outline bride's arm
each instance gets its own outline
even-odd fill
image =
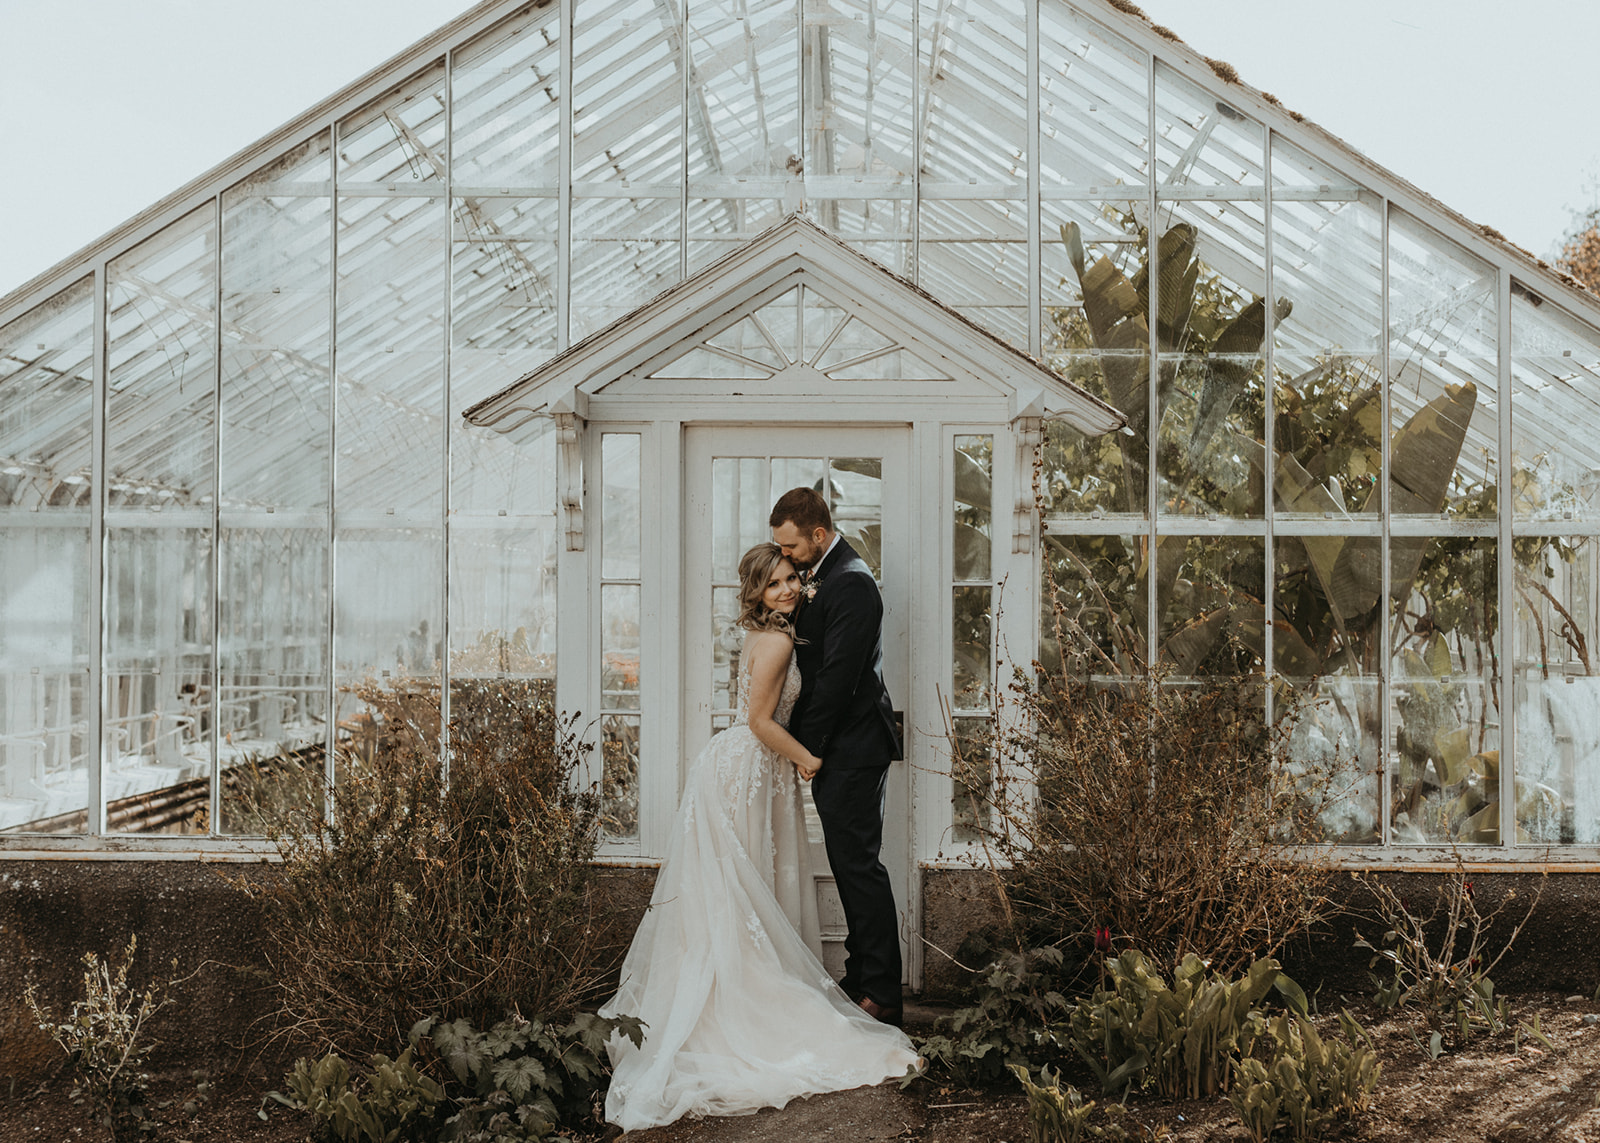
[[[803,777],[809,779],[821,765],[821,761],[808,751],[773,718],[787,674],[792,650],[792,639],[782,631],[750,632],[746,637],[744,650],[750,661],[749,680],[749,724],[753,732],[764,745],[795,764]]]

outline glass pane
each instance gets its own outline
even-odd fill
[[[1191,193],[1200,199],[1225,198],[1243,188],[1260,187],[1264,182],[1263,132],[1261,125],[1158,60],[1156,64],[1156,148],[1158,197],[1182,198]]]
[[[106,652],[107,764],[102,776],[108,829],[115,832],[191,833],[209,830],[209,778],[211,771],[211,577],[209,529],[156,524],[107,528]]]
[[[451,379],[453,409],[462,410],[500,391],[556,353],[558,328],[556,299],[558,202],[550,198],[479,198],[455,199],[452,246]],[[456,472],[469,475],[471,466],[457,466]]]
[[[727,180],[742,194],[713,198],[692,197],[688,203],[687,229],[688,239],[688,269],[691,274],[721,257],[730,254],[768,228],[778,223],[791,211],[799,208],[803,197],[798,179],[789,184],[776,179],[770,180],[774,191],[786,197],[747,198],[751,184],[769,181],[742,177]],[[696,183],[694,189],[699,190],[703,183]]]
[[[1379,512],[1381,459],[1382,213],[1375,197],[1346,177],[1275,138],[1273,153],[1273,197],[1274,288],[1280,299],[1275,330],[1276,436],[1275,481],[1278,519],[1328,517],[1349,512]]]
[[[1296,772],[1296,783],[1307,803],[1301,808],[1313,816],[1308,824],[1312,837],[1352,846],[1380,843],[1381,703],[1380,682],[1375,678],[1333,675],[1322,679],[1284,677],[1282,681],[1298,693],[1301,704],[1289,728],[1287,747]],[[1280,705],[1278,718],[1291,719]]]
[[[89,737],[90,602],[89,563],[91,488],[93,279],[86,279],[0,330],[0,831],[81,832],[86,826]]]
[[[986,581],[990,579],[992,540],[992,505],[993,437],[989,435],[955,436],[953,449],[954,477],[953,568],[956,581]]]
[[[1157,600],[1160,617],[1159,661],[1169,666],[1174,678],[1230,676],[1259,672],[1264,661],[1264,542],[1258,537],[1197,537],[1168,536],[1157,539]]]
[[[1382,542],[1379,536],[1309,536],[1278,538],[1275,550],[1274,585],[1274,669],[1288,677],[1321,677],[1333,674],[1375,676],[1380,672],[1383,657],[1379,605],[1382,589]]]
[[[799,167],[798,82],[795,14],[793,0],[698,0],[688,8],[689,37],[693,66],[689,110],[689,170],[692,192],[711,198],[718,190],[747,194],[754,179],[769,193],[777,190]]]
[[[638,837],[639,793],[640,721],[637,716],[607,715],[602,720],[602,778],[601,823],[606,839],[615,841]]]
[[[1492,519],[1496,515],[1498,338],[1495,270],[1417,222],[1391,211],[1390,233],[1391,503],[1394,514]]]
[[[956,720],[951,762],[952,784],[952,813],[953,839],[959,842],[979,840],[990,825],[992,809],[993,772],[992,724],[986,719],[964,718]]]
[[[1147,142],[1149,133],[1147,64],[1145,55],[1068,4],[1039,4],[1040,32],[1040,178],[1045,187],[1067,186],[1100,189],[1115,185],[1133,186],[1140,198],[1149,173]]]
[[[1511,310],[1513,390],[1512,431],[1514,465],[1513,500],[1516,519],[1545,521],[1564,520],[1593,521],[1600,519],[1600,437],[1573,431],[1574,426],[1588,426],[1600,419],[1595,394],[1600,393],[1600,334],[1514,283]]]
[[[1600,638],[1597,560],[1600,543],[1595,537],[1525,537],[1517,541],[1515,662],[1517,735],[1515,760],[1517,841],[1554,844],[1593,844],[1600,841],[1600,726],[1595,713],[1600,710],[1600,679],[1594,665]]]
[[[222,305],[228,336],[224,336],[220,386],[221,450],[219,461],[222,504],[225,509],[326,509],[331,493],[329,330],[331,206],[325,187],[331,171],[326,133],[278,163],[230,189],[223,199]]]
[[[452,106],[454,180],[458,187],[555,187],[559,179],[560,20],[555,6],[542,6],[513,16],[455,52],[453,57]]]
[[[953,620],[952,633],[952,704],[956,710],[989,710],[992,704],[993,646],[991,603],[992,590],[987,587],[955,587],[952,591]]]
[[[1024,199],[943,199],[924,197],[920,211],[918,284],[953,309],[1015,345],[1026,345],[1028,336],[1027,306],[1029,270],[1027,244],[1028,209]]]
[[[712,576],[718,584],[737,585],[739,562],[744,552],[757,543],[770,540],[770,531],[767,521],[771,506],[781,491],[769,495],[768,464],[764,458],[717,457],[712,460]]]
[[[670,197],[576,199],[572,205],[572,264],[576,269],[571,280],[571,338],[574,342],[622,317],[679,281],[679,231],[680,209],[675,192]]]
[[[459,515],[452,518],[450,549],[450,666],[452,678],[479,677],[535,679],[553,682],[555,678],[558,618],[557,571],[561,537],[554,516],[501,518],[476,515]]]
[[[437,710],[444,649],[440,641],[443,579],[443,530],[418,526],[407,528],[340,528],[335,547],[334,637],[335,671],[338,684],[336,716],[340,740],[370,732],[377,715],[357,699],[353,688],[368,681],[386,689],[423,694]]]
[[[264,834],[287,813],[308,808],[322,797],[328,710],[328,539],[326,522],[307,526],[286,512],[225,511],[219,547],[220,585],[218,651],[221,667],[217,700],[221,768],[225,774],[220,832]]]
[[[1391,773],[1393,815],[1390,837],[1399,843],[1499,844],[1499,780],[1501,705],[1496,654],[1498,582],[1495,539],[1453,537],[1429,539],[1395,538],[1391,543],[1391,584],[1396,636],[1392,655],[1394,740]]]
[[[1132,201],[1100,203],[1050,203],[1042,205],[1043,345],[1046,361],[1066,379],[1114,406],[1129,418],[1127,430],[1088,439],[1061,422],[1046,422],[1041,485],[1047,510],[1054,513],[1144,513],[1147,498],[1149,403],[1148,273],[1145,236]]]
[[[1145,660],[1146,593],[1143,555],[1148,542],[1145,537],[1114,535],[1061,535],[1050,533],[1044,535],[1041,601],[1040,663],[1047,672],[1134,674],[1142,670]]]
[[[383,184],[391,189],[423,183],[443,183],[445,174],[446,136],[445,68],[441,59],[338,124],[338,177],[341,185],[358,183]]]
[[[1264,239],[1260,202],[1180,202],[1162,208],[1162,219],[1171,218],[1158,243],[1161,289],[1158,341],[1161,350],[1159,380],[1161,418],[1158,451],[1162,512],[1180,515],[1260,516],[1264,511],[1264,345],[1266,326]]]
[[[957,0],[934,11],[928,9],[919,24],[918,62],[926,108],[927,134],[923,143],[923,185],[926,192],[945,182],[965,185],[1006,183],[1016,188],[1018,198],[1026,182],[1027,100],[1027,5],[1024,0]]]
[[[680,54],[682,22],[681,5],[672,0],[574,0],[572,168],[575,183],[681,185],[683,82]],[[574,234],[586,232],[574,225]]]
[[[216,214],[209,203],[109,264],[107,271],[108,315],[106,630],[107,768],[102,777],[110,830],[134,832],[203,832],[209,828],[212,717],[212,524],[216,382]],[[159,790],[168,792],[158,801],[146,797]]]
[[[602,438],[602,577],[608,579],[638,579],[640,575],[640,545],[641,529],[640,506],[640,437],[636,434],[604,434]]]
[[[913,214],[911,197],[915,147],[915,72],[912,21],[914,7],[863,0],[805,0],[803,6],[806,140],[804,172],[808,214],[870,256],[903,273]]]
[[[337,480],[335,508],[341,522],[354,512],[375,512],[385,517],[406,512],[417,526],[437,527],[443,520],[444,317],[447,262],[445,200],[422,198],[346,198],[339,201],[338,268],[338,367],[341,383],[336,404]]]
[[[829,463],[829,500],[835,531],[862,557],[877,580],[882,580],[881,528],[883,496],[881,459],[876,457],[860,458],[834,458]]]
[[[742,652],[743,630],[736,625],[740,610],[737,587],[715,587],[712,591],[712,697],[713,723],[736,708],[739,698],[738,689],[739,669]]]
[[[641,591],[638,585],[607,584],[601,587],[600,598],[602,630],[601,704],[605,710],[639,710]]]

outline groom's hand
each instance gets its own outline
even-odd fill
[[[796,762],[796,768],[802,781],[810,782],[819,771],[822,764],[820,759],[813,758],[808,762]]]

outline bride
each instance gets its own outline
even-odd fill
[[[807,858],[807,837],[796,772],[808,780],[821,763],[784,729],[801,686],[789,620],[801,599],[798,574],[776,545],[764,542],[740,559],[739,625],[746,632],[739,672],[736,723],[713,739],[690,767],[669,847],[647,912],[623,963],[620,989],[601,1014],[638,1016],[646,1025],[642,1047],[617,1034],[608,1046],[615,1069],[606,1102],[606,1120],[629,1131],[669,1123],[687,1114],[727,1116],[783,1106],[796,1097],[872,1084],[903,1075],[918,1059],[900,1030],[877,1022],[850,1001],[821,964],[820,926]]]

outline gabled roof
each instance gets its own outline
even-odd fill
[[[1120,429],[1126,420],[1119,412],[829,233],[797,212],[626,316],[601,329],[462,414],[472,424],[509,431],[534,416],[583,411],[586,401],[629,375],[647,372],[701,346],[708,339],[798,285],[817,293],[961,386],[1007,397],[1010,416],[1064,420],[1089,435]],[[776,364],[774,377],[805,371],[814,393],[857,386],[862,382],[832,380],[819,369],[820,352]]]

